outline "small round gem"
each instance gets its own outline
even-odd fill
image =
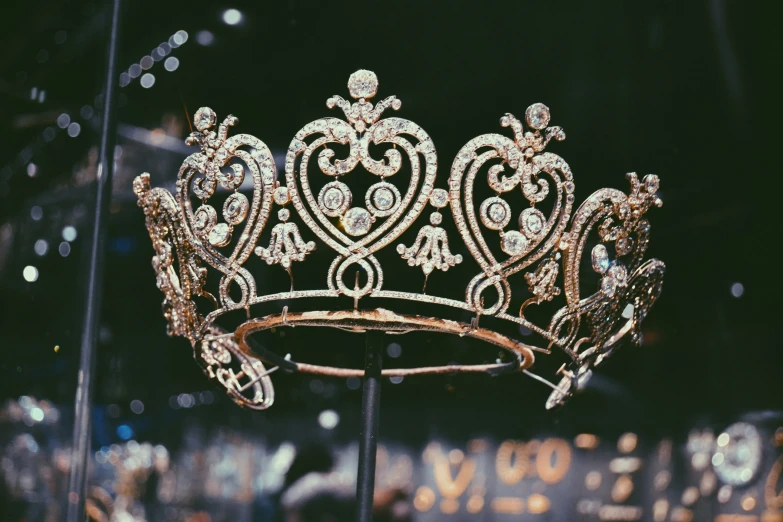
[[[498,223],[502,222],[506,218],[506,214],[505,209],[500,203],[494,203],[489,206],[488,211],[488,215],[493,222]]]
[[[537,234],[542,230],[543,224],[539,216],[534,214],[533,214],[528,217],[527,222],[528,229]]]
[[[225,246],[230,242],[231,238],[231,228],[225,223],[218,223],[210,232],[208,238],[209,242],[213,245],[219,247]]]
[[[324,196],[324,205],[328,210],[333,211],[337,209],[343,204],[344,198],[342,192],[335,188],[331,188],[327,190]]]
[[[217,218],[215,209],[210,205],[205,204],[200,206],[196,211],[194,215],[194,225],[196,233],[200,235],[209,232],[216,222]]]
[[[432,225],[440,225],[442,221],[442,214],[439,212],[432,212],[430,216],[430,221]]]
[[[540,236],[544,230],[546,220],[542,212],[534,208],[527,208],[519,215],[519,226],[523,233],[529,238],[536,238]]]
[[[324,185],[319,194],[318,200],[320,209],[328,216],[333,217],[337,217],[342,215],[347,210],[351,203],[352,197],[349,187],[340,181],[334,181]]]
[[[288,188],[285,186],[280,186],[275,189],[273,193],[273,198],[275,202],[279,205],[286,205],[290,200],[290,196]]]
[[[613,278],[608,276],[604,276],[601,281],[601,291],[606,295],[610,297],[614,296],[616,292],[617,286],[617,281]]]
[[[394,185],[385,181],[381,181],[371,186],[365,194],[366,209],[375,217],[386,217],[392,215],[399,207],[401,200],[401,195],[399,189]]]
[[[430,196],[430,203],[437,208],[444,208],[448,203],[448,194],[446,190],[439,188],[435,188],[432,192]]]
[[[372,98],[377,92],[378,84],[378,80],[376,74],[372,71],[360,69],[349,76],[348,87],[351,96],[355,99],[365,98],[366,99]]]
[[[368,211],[361,207],[355,207],[350,209],[342,216],[341,221],[342,224],[346,233],[353,236],[358,236],[366,234],[370,229],[372,222],[371,217]]]
[[[281,221],[285,222],[286,221],[290,218],[290,212],[288,209],[284,208],[278,211],[278,217]]]
[[[391,190],[385,187],[381,187],[374,192],[373,197],[373,201],[376,207],[380,210],[387,210],[391,208],[394,204],[394,195]]]
[[[229,224],[236,225],[241,223],[247,215],[249,207],[249,203],[245,195],[237,192],[230,195],[226,200],[223,209],[223,215],[225,219]]]
[[[643,180],[646,191],[650,194],[653,194],[657,192],[659,187],[659,179],[657,175],[652,174],[645,176]]]
[[[216,120],[216,114],[211,108],[207,107],[200,107],[196,112],[194,116],[194,123],[196,127],[199,131],[203,132],[211,127],[215,124]]]
[[[511,209],[506,201],[499,197],[492,197],[483,201],[479,209],[479,213],[482,223],[488,228],[494,230],[501,230],[509,223],[511,215]]]
[[[607,272],[607,275],[615,279],[619,283],[624,282],[627,278],[627,269],[622,263],[618,261],[613,261]]]
[[[550,119],[550,112],[548,107],[541,103],[535,103],[526,109],[525,117],[528,124],[531,128],[538,130],[546,128]]]
[[[517,231],[509,231],[504,234],[501,241],[501,249],[507,254],[513,256],[519,255],[524,251],[528,241],[524,235]]]

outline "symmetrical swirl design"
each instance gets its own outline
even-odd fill
[[[401,101],[393,96],[371,103],[379,88],[376,75],[360,69],[348,81],[352,102],[335,95],[327,100],[327,107],[340,109],[346,119],[327,117],[308,123],[292,138],[285,159],[285,176],[279,180],[271,152],[264,143],[249,134],[228,135],[238,119],[229,115],[219,126],[214,111],[201,107],[194,116],[196,130],[186,141],[201,148],[185,160],[178,176],[176,199],[163,189],[149,189],[149,174],[142,174],[134,184],[156,252],[154,261],[171,335],[188,336],[208,374],[222,383],[237,402],[255,407],[268,406],[272,393],[265,369],[251,354],[244,336],[264,325],[286,324],[329,325],[358,329],[431,330],[474,336],[506,348],[513,354],[513,363],[481,366],[484,371],[526,370],[533,362],[533,351],[548,353],[557,347],[569,358],[547,406],[560,404],[588,379],[592,367],[601,362],[626,333],[637,343],[641,341],[640,323],[660,293],[664,266],[659,260],[644,260],[650,225],[644,216],[651,206],[659,206],[657,176],[630,176],[631,193],[604,188],[593,194],[573,214],[575,184],[570,166],[559,156],[545,150],[551,141],[565,140],[563,129],[549,125],[551,111],[540,102],[528,107],[523,121],[508,113],[499,120],[513,135],[485,134],[469,141],[456,155],[445,187],[437,188],[437,155],[432,139],[419,125],[399,117],[383,117],[386,110],[401,110]],[[435,317],[400,316],[386,310],[361,311],[358,301],[378,298],[410,300],[471,311],[476,317],[469,326]],[[396,244],[400,272],[416,266],[424,277],[421,293],[395,290],[393,281],[386,281],[377,253],[402,236],[430,205],[435,208],[415,236]],[[295,289],[293,263],[305,263],[316,249],[335,252],[322,289]],[[255,279],[246,265],[252,253],[269,265],[279,265],[291,275],[290,291],[259,296]],[[456,266],[474,268],[462,300],[426,294],[427,278]],[[531,346],[478,326],[481,315],[524,325],[542,338],[544,349]],[[353,297],[353,313],[308,310],[307,298]],[[250,306],[285,299],[300,312],[250,320]],[[579,275],[581,256],[590,243],[592,267],[600,279],[598,289],[583,296]],[[566,301],[547,324],[537,324],[525,317],[531,307],[562,296]],[[215,321],[226,312],[246,308],[249,320],[232,335],[219,333]],[[209,265],[221,276],[217,298],[203,291]],[[448,206],[461,244],[456,247],[441,210]],[[276,204],[278,221],[265,241],[259,241]],[[324,372],[323,367],[271,360],[303,371]],[[211,308],[200,315],[194,297],[205,303]],[[239,374],[222,367],[232,361],[240,365]],[[332,369],[334,375],[353,371]]]

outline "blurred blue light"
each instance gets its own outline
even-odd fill
[[[133,430],[127,424],[123,424],[118,426],[116,432],[118,437],[123,440],[130,440],[133,436]]]

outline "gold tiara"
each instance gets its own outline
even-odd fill
[[[447,183],[437,177],[438,165],[434,142],[421,126],[400,117],[382,117],[386,111],[401,109],[401,101],[393,95],[373,104],[379,81],[373,72],[359,69],[347,81],[352,102],[336,95],[327,100],[327,107],[340,109],[345,118],[325,117],[305,125],[290,142],[285,159],[285,178],[279,179],[273,155],[264,143],[250,134],[228,135],[238,118],[229,115],[219,125],[214,110],[204,107],[194,114],[195,131],[185,141],[201,150],[187,157],[179,170],[175,194],[151,186],[148,173],[133,182],[155,250],[153,264],[162,293],[169,334],[188,337],[206,374],[218,381],[238,404],[261,410],[273,403],[273,387],[268,375],[277,368],[341,376],[362,376],[362,370],[321,366],[291,361],[261,347],[250,348],[250,334],[280,326],[323,326],[355,331],[380,330],[392,333],[419,331],[445,332],[479,339],[502,348],[502,357],[484,364],[383,370],[387,376],[445,372],[524,372],[554,388],[546,407],[563,404],[626,335],[636,344],[641,342],[640,324],[661,291],[664,264],[657,259],[643,260],[650,231],[645,215],[650,206],[660,206],[658,176],[629,174],[630,192],[601,188],[574,211],[574,182],[570,166],[559,156],[545,150],[551,140],[562,141],[566,135],[560,127],[550,126],[550,109],[539,102],[525,110],[525,123],[508,113],[499,122],[512,132],[484,134],[469,141],[455,157]],[[535,352],[549,354],[556,348],[566,356],[557,385],[531,372]],[[593,275],[580,281],[582,253],[589,248]],[[518,340],[520,329],[542,339],[538,346]],[[565,303],[554,309],[555,297]],[[386,267],[396,279],[384,277]],[[478,173],[486,171],[486,186]],[[516,215],[512,203],[523,209]]]

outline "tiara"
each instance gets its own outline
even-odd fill
[[[383,370],[385,376],[454,372],[523,372],[553,388],[546,408],[563,404],[624,338],[641,343],[640,324],[661,292],[664,264],[655,258],[644,261],[650,227],[645,215],[651,206],[661,206],[658,176],[629,174],[630,192],[601,188],[574,210],[574,182],[571,168],[560,156],[545,150],[551,141],[565,140],[564,129],[550,125],[550,108],[538,102],[527,108],[523,121],[508,113],[499,122],[512,132],[483,134],[460,148],[446,181],[439,177],[435,143],[420,125],[399,117],[381,117],[402,107],[395,95],[372,104],[379,83],[373,71],[359,70],[348,78],[349,101],[335,94],[325,103],[341,117],[325,117],[306,124],[292,139],[284,159],[284,177],[278,174],[273,154],[263,142],[249,134],[228,135],[238,118],[229,115],[218,125],[215,111],[204,106],[194,114],[194,130],[185,142],[200,149],[183,160],[174,192],[150,187],[149,173],[136,177],[134,186],[155,251],[153,262],[169,333],[190,339],[197,362],[238,404],[255,409],[269,408],[275,396],[269,374],[278,368],[337,376],[362,376],[362,370],[294,362],[252,342],[251,333],[286,326],[332,327],[352,331],[380,330],[391,333],[418,331],[442,332],[482,340],[502,349],[500,358],[473,365],[451,365]],[[556,384],[530,371],[537,353],[551,354],[555,349],[566,355]],[[521,331],[540,337],[539,346],[519,341]],[[587,274],[580,279],[584,250],[590,251]],[[383,277],[386,267],[398,280]]]

